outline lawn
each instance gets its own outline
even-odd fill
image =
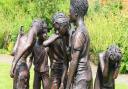
[[[0,89],[12,89],[12,80],[9,75],[10,65],[11,64],[0,63]],[[116,89],[128,89],[128,84],[124,83],[118,83],[120,82],[116,83]],[[33,75],[33,69],[32,67],[30,74],[31,74],[30,81],[30,89],[32,89]]]
[[[10,67],[11,65],[10,64],[0,63],[0,89],[12,89],[12,80],[9,75]],[[32,86],[33,80],[33,69],[32,67],[30,74],[31,74],[30,79],[30,89],[32,89],[33,84]]]

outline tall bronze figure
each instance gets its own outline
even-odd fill
[[[48,61],[48,57],[47,50],[44,46],[43,48],[43,42],[46,38],[47,34],[46,36],[47,32],[47,25],[44,21],[43,30],[43,31],[41,35],[37,37],[39,38],[37,39],[35,44],[32,50],[32,55],[30,57],[29,66],[29,70],[32,64],[33,61],[34,67],[34,76],[33,89],[41,89],[41,82],[42,84],[42,88],[44,89],[48,89],[49,85],[49,72]]]
[[[76,27],[74,33],[72,33],[71,42],[71,62],[70,62],[68,78],[66,89],[92,89],[92,73],[90,63],[89,56],[89,52],[90,40],[88,32],[86,26],[85,28],[84,20],[84,16],[86,15],[88,8],[88,1],[86,0],[71,0],[70,5],[71,5],[70,8],[70,18],[71,22],[73,22]]]
[[[28,51],[32,49],[36,41],[36,38],[40,36],[41,34],[42,36],[43,30],[44,21],[40,19],[37,19],[33,21],[32,24],[31,28],[30,29],[28,35],[27,33],[27,38],[24,45],[19,51],[18,53],[17,51],[17,55],[15,55],[13,63],[11,68],[10,75],[11,76],[15,75],[14,74],[14,71],[17,64],[17,63],[24,54]]]
[[[98,66],[97,73],[94,86],[94,89],[115,89],[115,81],[113,81],[117,78],[119,70],[121,59],[122,55],[120,49],[115,45],[111,45],[111,47],[110,45],[106,51],[99,54],[99,62]]]
[[[14,71],[14,75],[10,77],[14,78],[13,79],[13,89],[29,89],[29,72],[28,67],[26,62],[27,56],[28,56],[30,52],[28,50],[20,59],[18,62]],[[17,40],[14,47],[12,55],[13,55],[15,59],[15,55],[16,57],[20,51],[21,48],[22,50],[22,46],[23,48],[27,39],[27,37],[28,36],[24,35],[22,28],[22,26],[18,35]],[[13,62],[15,60],[14,58]]]
[[[53,25],[55,29],[56,33],[43,43],[45,46],[49,47],[49,51],[48,52],[50,59],[51,64],[50,65],[51,69],[50,80],[50,89],[59,89],[60,86],[60,89],[66,89],[64,88],[65,86],[65,80],[67,72],[68,64],[68,58],[66,52],[67,54],[66,50],[68,46],[68,35],[69,23],[69,19],[62,13],[58,13],[54,15],[53,18]]]

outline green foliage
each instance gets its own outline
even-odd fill
[[[127,73],[128,71],[128,43],[127,45],[128,39],[128,35],[127,37],[128,31],[128,13],[125,11],[123,11],[123,7],[122,3],[117,0],[109,0],[109,1],[106,5],[102,6],[100,5],[99,0],[91,0],[93,1],[89,1],[89,9],[88,14],[85,21],[86,21],[87,27],[89,30],[90,35],[91,39],[91,48],[90,50],[91,54],[91,58],[93,62],[97,63],[98,59],[98,54],[103,51],[106,50],[107,47],[112,44],[117,44],[121,48],[123,55],[120,71],[122,72],[120,73]],[[18,31],[18,30],[22,24],[23,25],[26,33],[28,31],[32,21],[35,18],[43,18],[47,21],[49,28],[49,30],[51,30],[48,35],[51,35],[54,31],[52,27],[51,20],[52,15],[56,12],[58,11],[61,12],[65,12],[68,16],[69,12],[69,4],[70,0],[0,0],[0,22],[1,20],[0,27],[0,48],[3,50],[0,50],[0,52],[5,53],[2,48],[6,48],[9,52],[11,52],[14,42],[15,42]]]
[[[128,40],[127,37],[128,39],[127,33],[128,35],[128,17],[127,13],[122,10],[123,8],[121,3],[119,2],[112,2],[112,1],[108,3],[108,4],[104,6],[100,6],[100,4],[98,4],[98,0],[96,3],[90,3],[90,7],[88,12],[89,12],[87,17],[86,18],[86,23],[89,30],[90,35],[91,39],[91,50],[90,48],[91,54],[91,58],[93,62],[97,63],[98,61],[98,57],[99,53],[107,49],[108,46],[112,44],[117,44],[121,48],[122,52],[123,55],[122,60],[120,71],[122,73],[127,73],[128,71],[128,43],[127,45]]]
[[[24,27],[26,33],[28,31],[33,19],[37,18],[41,18],[45,19],[48,25],[50,31],[52,29],[51,18],[54,13],[60,10],[59,9],[60,5],[62,6],[61,11],[66,10],[62,7],[64,7],[63,4],[65,0],[0,0],[0,21],[1,19],[0,28],[0,48],[4,48],[11,50],[10,47],[8,48],[9,42],[13,42],[13,44],[16,40],[17,35],[18,31],[18,30],[22,24]],[[9,35],[11,35],[11,37],[5,41],[4,38],[5,38]],[[4,46],[6,43],[6,47]],[[68,0],[66,0],[67,3]],[[5,33],[7,34],[4,34]]]
[[[0,89],[12,89],[13,87],[13,79],[11,79],[11,77],[9,75],[10,67],[11,65],[7,63],[0,63],[0,69],[1,67],[0,72],[1,70],[0,77],[1,77],[0,82]],[[30,88],[28,89],[33,89],[33,79],[34,77],[33,66],[30,71],[30,78],[29,82]],[[11,59],[10,58],[10,60],[11,60]]]

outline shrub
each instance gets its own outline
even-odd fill
[[[91,54],[91,58],[93,62],[97,63],[98,61],[98,54],[103,51],[106,50],[107,47],[112,44],[118,44],[121,49],[123,54],[121,66],[120,71],[121,73],[125,73],[128,72],[128,43],[127,45],[128,40],[127,37],[128,39],[127,33],[128,35],[128,17],[127,13],[122,10],[123,8],[121,3],[119,2],[110,2],[107,4],[103,6],[99,6],[101,5],[97,3],[93,4],[91,2],[88,15],[86,18],[86,23],[89,30],[90,35],[91,39],[91,48],[90,50]],[[95,8],[98,7],[97,9]]]

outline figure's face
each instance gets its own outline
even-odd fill
[[[47,24],[44,24],[42,29],[39,33],[38,35],[39,39],[44,40],[46,40],[47,36]]]
[[[55,29],[59,32],[60,35],[65,35],[68,30],[69,26],[68,24],[63,25],[58,23],[55,23],[54,25]]]
[[[70,7],[70,20],[71,22],[75,22],[77,17],[76,18],[76,13],[74,11],[72,7]]]
[[[113,79],[116,79],[118,75],[119,71],[120,64],[121,60],[121,55],[120,57],[118,53],[112,53],[109,57],[110,65],[112,65],[113,69]]]

